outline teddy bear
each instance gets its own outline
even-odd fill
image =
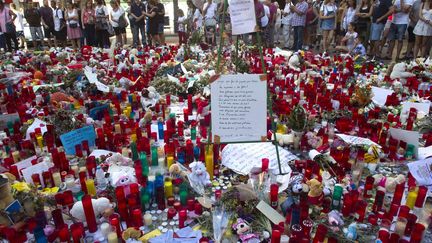
[[[108,199],[104,197],[101,197],[97,199],[91,199],[95,217],[101,221],[100,217],[102,216],[105,217],[112,213],[112,205]],[[86,219],[83,206],[82,201],[77,201],[73,206],[70,211],[70,214],[75,218],[82,222],[86,222]]]
[[[344,228],[343,231],[345,235],[346,238],[350,240],[356,240],[357,238],[357,224],[358,223],[354,222],[352,223],[347,227],[349,228]]]
[[[412,73],[407,71],[407,67],[406,63],[402,62],[400,63],[398,63],[394,64],[394,65],[391,72],[390,77],[393,80],[398,79],[403,83],[405,83],[406,79],[406,78],[413,77],[416,75]]]
[[[385,177],[384,175],[380,174],[376,174],[372,176],[374,178],[375,184],[376,185],[378,185],[378,188],[376,189],[381,190],[387,192],[393,193],[395,191],[397,184],[403,183],[406,180],[404,175],[400,174],[395,177]]]
[[[284,191],[288,194],[285,200],[281,205],[281,209],[284,214],[286,214],[289,208],[290,208],[295,204],[299,204],[299,195],[304,192],[308,192],[309,189],[307,185],[303,183],[304,174],[297,174],[296,175],[292,175],[289,180],[287,189]]]
[[[116,186],[114,187],[128,185],[136,182],[136,177],[134,168],[130,166],[119,166],[115,164],[114,164],[109,167],[108,172],[110,176],[111,185]]]
[[[308,198],[309,203],[313,205],[317,205],[321,203],[324,195],[323,192],[323,186],[321,182],[314,178],[306,182],[306,183],[309,187]]]
[[[192,187],[198,186],[199,187],[205,187],[212,184],[211,183],[209,174],[207,171],[205,166],[203,162],[197,161],[199,162],[194,162],[189,165],[190,170],[191,168],[191,173],[187,175]]]
[[[133,227],[130,227],[123,231],[122,236],[123,240],[127,241],[127,240],[131,239],[135,240],[139,240],[139,239],[142,235],[142,231],[137,229]]]
[[[259,243],[261,242],[258,234],[252,233],[251,234],[251,229],[250,227],[245,220],[244,220],[240,218],[232,225],[232,229],[235,231],[239,238],[242,243]]]
[[[286,134],[276,133],[276,140],[277,140],[280,146],[288,145],[293,143],[293,134]],[[274,140],[275,138],[274,133],[272,136],[272,140]]]

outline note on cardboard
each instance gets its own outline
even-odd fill
[[[36,164],[26,168],[21,171],[26,182],[31,184],[35,184],[33,182],[32,175],[34,174],[38,174],[42,185],[44,188],[44,181],[42,177],[42,173],[48,170],[52,166],[45,162],[41,162],[41,163]]]
[[[100,105],[91,109],[90,108],[89,115],[90,117],[95,120],[102,120],[104,117],[104,112],[109,110],[109,105],[107,104],[103,104],[101,105]]]
[[[430,159],[421,160],[413,162],[407,164],[410,172],[412,176],[416,179],[418,185],[423,186],[428,186],[430,191],[431,189],[432,191],[432,158],[428,158]]]
[[[273,223],[277,225],[281,222],[285,222],[285,218],[268,204],[266,202],[262,201],[260,201],[256,208],[262,213]]]
[[[264,143],[249,143],[227,144],[222,151],[222,164],[228,168],[240,174],[245,175],[249,174],[253,168],[257,167],[261,168],[263,158],[269,158],[269,170],[276,174],[280,174],[275,145],[269,142]],[[298,157],[281,147],[278,148],[282,174],[287,174],[292,172],[288,162],[299,159]]]
[[[267,136],[267,83],[260,80],[260,75],[252,74],[238,74],[234,75],[222,75],[215,81],[211,85],[211,113],[212,133],[221,137],[221,143],[252,141],[261,141],[261,136]]]
[[[84,141],[88,141],[89,146],[91,147],[95,145],[96,134],[95,133],[93,126],[87,126],[80,128],[64,134],[60,136],[60,139],[62,143],[65,150],[66,154],[70,155],[74,155],[76,153],[75,148],[76,145],[80,144]]]
[[[13,113],[11,114],[1,114],[0,117],[0,129],[2,130],[6,128],[7,128],[8,123],[15,123],[15,121],[19,121],[20,119],[18,113]]]
[[[30,134],[34,132],[35,132],[36,127],[41,129],[42,136],[43,135],[47,132],[47,123],[37,118],[33,121],[33,122],[28,128],[26,132],[26,138],[27,140],[31,139],[31,138]]]
[[[372,101],[379,106],[381,106],[381,107],[385,105],[387,98],[387,96],[392,94],[393,92],[393,90],[376,87],[372,87],[372,95],[373,93]]]
[[[365,145],[369,146],[373,145],[377,146],[381,148],[381,146],[369,139],[361,137],[354,136],[342,134],[336,134],[336,136],[337,136],[343,140],[346,143],[353,145]]]
[[[408,144],[414,145],[415,149],[415,157],[418,158],[418,154],[419,142],[420,135],[418,131],[412,131],[400,129],[392,128],[390,128],[389,133],[390,131],[390,135],[395,139],[403,141],[407,143]]]

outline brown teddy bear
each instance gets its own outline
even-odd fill
[[[309,186],[308,199],[309,203],[315,205],[319,205],[322,201],[324,195],[323,192],[323,186],[321,182],[320,183],[316,178],[310,180],[305,183]]]

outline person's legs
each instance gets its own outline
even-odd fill
[[[392,23],[390,26],[390,28],[388,34],[389,45],[388,50],[388,55],[386,57],[387,59],[391,59],[393,55],[393,51],[395,43],[396,38],[397,40],[398,30],[396,25]]]
[[[422,42],[422,38],[423,40],[422,36],[418,36],[418,34],[415,38],[415,44],[413,50],[413,58],[417,58],[418,56],[418,54],[422,48],[421,49],[422,45],[421,46]]]
[[[298,26],[295,26],[293,27],[294,37],[293,50],[296,51],[298,50],[299,42],[299,40],[300,36],[299,38]]]
[[[30,29],[32,40],[33,48],[35,48],[36,50],[37,46],[37,32],[36,27],[30,27]]]
[[[421,45],[422,49],[421,48],[422,52],[421,53],[422,57],[427,58],[428,54],[427,49],[428,51],[428,41],[427,39],[431,37],[424,37],[423,36]]]
[[[303,48],[303,34],[304,26],[297,26],[297,50],[302,50]]]
[[[405,53],[405,57],[408,58],[409,58],[415,55],[412,55],[412,54],[414,46],[416,41],[416,37],[414,33],[413,32],[414,28],[413,26],[409,26],[407,29],[408,33],[408,43],[407,48]]]
[[[407,25],[397,25],[397,40],[398,38],[397,47],[397,51],[396,60],[398,60],[400,59],[400,55],[403,45],[403,40],[407,27]]]
[[[52,48],[50,47],[52,47],[51,36],[52,38],[51,33],[52,35],[50,28],[48,27],[49,28],[45,28],[43,29],[45,36],[46,40],[47,38],[47,43],[48,47]]]
[[[7,51],[10,52],[12,51],[12,42],[11,33],[4,33],[5,42],[6,42]]]
[[[327,30],[323,30],[323,35],[322,48],[323,52],[327,52],[328,45],[328,41],[329,31]]]
[[[269,48],[273,48],[274,46],[274,38],[275,32],[274,34],[275,30],[275,26],[269,26],[269,33],[268,46]]]
[[[139,45],[139,29],[137,24],[134,24],[130,25],[130,27],[132,35],[132,47],[133,45],[135,47]]]
[[[143,24],[142,23],[139,27],[139,31],[141,32],[141,42],[143,46],[143,47],[147,45],[146,36],[145,25]],[[139,36],[139,34],[137,31],[137,36]],[[139,42],[138,43],[139,45]]]
[[[289,48],[289,44],[290,32],[290,26],[288,25],[283,25],[283,30],[284,46],[285,48]]]

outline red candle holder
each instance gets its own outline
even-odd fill
[[[89,232],[92,233],[93,233],[97,231],[97,225],[95,215],[92,204],[92,199],[90,195],[85,195],[82,199],[83,206],[87,224]]]

